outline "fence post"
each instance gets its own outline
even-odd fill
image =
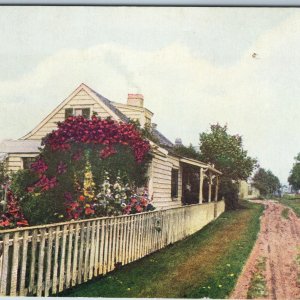
[[[48,237],[47,256],[47,264],[46,269],[45,286],[45,290],[44,294],[46,298],[49,294],[50,284],[50,279],[52,263],[52,256],[53,238],[53,228],[51,227],[48,232]]]
[[[13,251],[12,264],[11,275],[10,292],[10,296],[16,296],[17,294],[16,290],[17,286],[18,271],[19,259],[19,232],[15,232],[13,236]]]
[[[0,295],[6,296],[7,294],[7,283],[8,277],[7,279],[8,273],[8,265],[9,247],[9,233],[7,234],[5,234],[3,238],[3,252],[2,256],[3,256],[2,262],[1,279],[0,291]]]
[[[40,297],[42,296],[43,281],[44,269],[44,259],[45,237],[45,233],[46,229],[41,229],[40,234],[39,254],[38,263],[38,271],[37,290],[37,296]]]
[[[23,233],[22,250],[22,260],[21,271],[20,276],[21,274],[20,283],[20,290],[19,295],[22,296],[26,296],[27,293],[25,291],[25,285],[26,271],[27,263],[28,255],[27,257],[28,245],[28,237],[29,233],[26,229]]]

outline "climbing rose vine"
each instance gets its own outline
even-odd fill
[[[94,116],[90,119],[83,118],[81,115],[76,117],[70,117],[64,122],[58,124],[58,129],[49,134],[43,141],[44,145],[49,145],[52,151],[66,151],[70,150],[73,143],[93,144],[98,145],[104,145],[104,148],[100,150],[99,154],[101,158],[106,158],[116,153],[116,149],[114,147],[115,144],[127,145],[134,151],[135,159],[139,162],[141,162],[150,148],[149,142],[143,139],[140,134],[135,128],[133,124],[119,123],[110,119],[102,119]],[[43,168],[44,166],[39,167]]]

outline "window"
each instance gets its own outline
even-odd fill
[[[68,108],[66,109],[65,110],[65,119],[66,119],[71,116],[73,116],[73,108]]]
[[[171,180],[171,197],[173,198],[177,198],[178,196],[178,170],[176,169],[172,169]]]
[[[250,184],[248,187],[248,195],[252,195],[252,188]]]
[[[30,169],[30,165],[35,161],[35,157],[24,157],[22,158],[23,162],[23,169]]]
[[[87,119],[90,118],[90,108],[66,108],[65,111],[65,119],[66,119],[71,116],[82,116]]]

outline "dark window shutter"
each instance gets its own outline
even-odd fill
[[[89,119],[90,117],[90,108],[83,108],[82,111],[82,116],[85,118]]]
[[[73,108],[66,108],[65,111],[65,119],[66,119],[71,116],[73,116]]]
[[[172,169],[171,184],[171,197],[173,198],[177,198],[178,196],[178,170],[176,169]]]

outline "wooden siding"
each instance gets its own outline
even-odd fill
[[[83,90],[81,90],[71,99],[49,120],[45,124],[44,123],[40,129],[26,139],[31,139],[38,140],[42,139],[45,135],[53,130],[57,127],[56,123],[64,121],[65,117],[65,108],[81,108],[85,107],[91,109],[91,113],[96,112],[100,117],[105,118],[110,116],[104,106],[100,105],[100,103],[95,100]]]
[[[12,153],[14,154],[9,154],[6,160],[7,164],[7,167],[8,171],[15,172],[21,169],[23,169],[23,162],[22,158],[25,157],[34,157],[38,154],[34,153]]]
[[[168,157],[163,157],[156,154],[152,160],[152,173],[151,179],[152,177],[153,197],[153,205],[158,208],[175,207],[181,206],[182,182],[182,172],[179,161],[176,157],[166,156]],[[171,194],[171,180],[172,168],[179,169],[178,188],[178,199],[172,199]]]
[[[13,172],[18,171],[18,170],[23,168],[23,162],[21,156],[16,155],[12,154],[7,157],[7,165],[8,171],[12,171]]]
[[[125,104],[115,103],[113,104],[124,114],[128,117],[135,120],[139,120],[141,126],[144,126],[146,122],[147,119],[151,121],[152,114],[146,109],[142,107],[129,106]]]

